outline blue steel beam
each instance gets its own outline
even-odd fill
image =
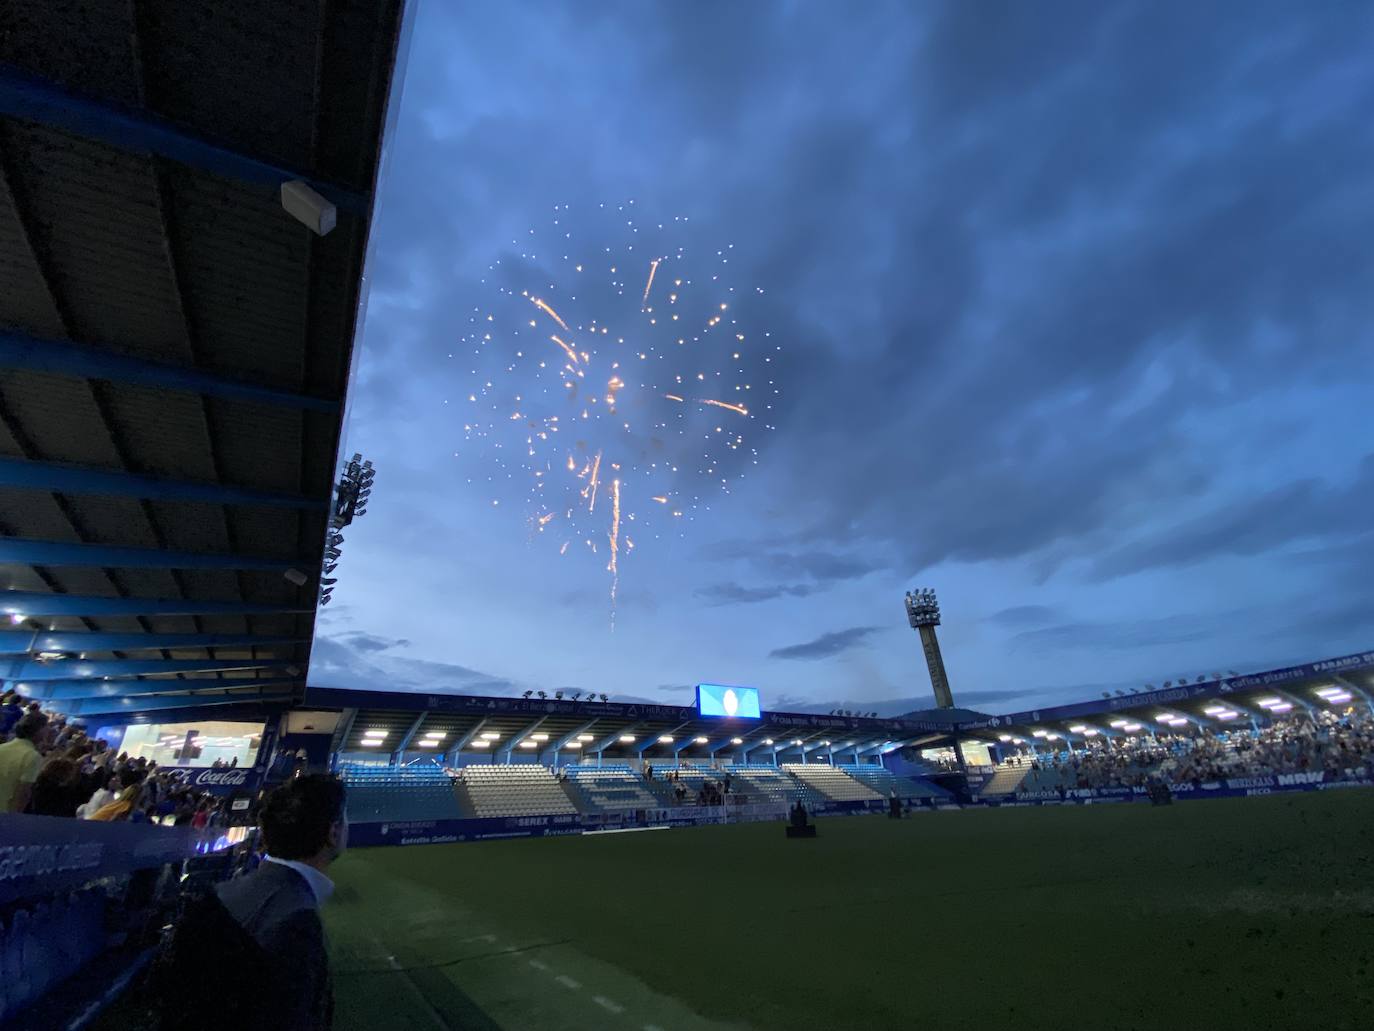
[[[238,687],[280,686],[300,683],[300,677],[238,677],[189,680],[170,679],[119,681],[77,679],[60,681],[34,682],[15,682],[10,685],[17,689],[24,697],[38,700],[53,699],[113,698],[181,692],[215,692]]]
[[[545,748],[539,751],[540,758],[547,754],[552,754],[556,765],[558,754],[565,749],[570,742],[575,741],[580,734],[585,733],[599,721],[594,718],[584,723],[553,741],[547,744]],[[582,751],[582,748],[574,751]]]
[[[504,751],[506,758],[506,764],[510,763],[512,754],[522,741],[535,731],[548,719],[547,714],[535,720],[516,733],[511,735],[506,744]],[[540,751],[540,749],[524,749],[521,751]]]
[[[0,367],[25,369],[93,379],[107,380],[195,393],[227,399],[324,412],[338,412],[340,404],[335,400],[313,397],[238,381],[195,369],[164,364],[131,357],[97,347],[60,340],[43,339],[8,330],[0,330]]]
[[[223,705],[240,705],[249,701],[260,704],[289,703],[293,700],[290,692],[265,691],[256,693],[242,692],[230,695],[168,696],[145,698],[81,699],[53,707],[69,716],[85,717],[117,717],[130,716],[140,712],[169,709],[199,709]]]
[[[277,189],[285,182],[302,179],[342,210],[365,216],[369,205],[368,194],[318,179],[303,171],[279,165],[247,155],[197,135],[176,124],[144,112],[119,107],[73,93],[7,65],[0,65],[0,114],[25,121],[39,123],[129,152],[155,154],[180,164],[202,169],[222,178]]]
[[[56,652],[82,654],[87,652],[165,650],[200,648],[228,648],[289,646],[308,642],[309,638],[258,636],[247,634],[174,634],[75,632],[43,632],[0,630],[0,656]]]
[[[105,545],[3,538],[0,542],[0,564],[13,564],[53,567],[264,570],[283,571],[309,564],[286,559],[221,553],[206,553],[149,548],[119,547]]]
[[[8,664],[6,679],[17,681],[55,681],[73,679],[110,679],[198,672],[222,672],[257,669],[282,669],[294,664],[291,659],[203,659],[92,660],[16,660]]]
[[[111,495],[155,500],[196,501],[217,504],[257,505],[306,509],[325,509],[328,500],[290,494],[199,482],[194,482],[108,470],[10,458],[0,458],[0,486],[77,495]]]
[[[311,613],[314,606],[286,603],[277,605],[227,601],[210,601],[186,599],[150,599],[76,595],[21,591],[0,591],[0,611],[13,615],[46,617],[51,616],[179,615]]]
[[[591,744],[586,752],[601,752],[610,745],[619,742],[619,737],[626,734],[635,734],[644,724],[636,722],[613,731],[601,739]]]

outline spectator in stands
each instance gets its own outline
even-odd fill
[[[0,698],[0,741],[7,739],[9,735],[23,714],[23,709],[21,705],[21,696],[15,691],[6,691]]]
[[[334,889],[325,871],[347,846],[344,785],[336,777],[303,774],[286,782],[269,795],[259,817],[266,851],[263,863],[252,873],[220,885],[216,892],[227,911],[269,956],[285,990],[286,1009],[273,1025],[274,1031],[318,1031],[332,1027],[333,999],[323,928],[317,909]]]
[[[114,799],[123,786],[119,776],[103,769],[98,771],[96,785],[88,801],[78,808],[76,815],[84,819],[90,819],[94,813]]]
[[[28,805],[34,784],[42,767],[42,753],[47,733],[48,718],[39,711],[30,711],[20,718],[14,726],[14,739],[0,746],[0,813],[22,813]]]
[[[46,760],[33,784],[28,812],[34,815],[68,817],[74,817],[77,809],[88,795],[82,775],[80,763],[77,759],[64,755]]]

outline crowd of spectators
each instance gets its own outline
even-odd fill
[[[12,691],[0,697],[0,812],[69,817],[104,821],[153,822],[204,829],[228,824],[225,801],[187,785],[175,770],[161,769],[156,762],[115,751],[103,739],[89,737],[79,724],[44,712],[38,702],[28,702]]]
[[[1030,767],[1033,772],[1057,773],[1062,784],[1081,788],[1144,787],[1153,779],[1174,783],[1202,783],[1225,779],[1318,771],[1347,778],[1374,778],[1374,716],[1351,711],[1344,714],[1325,712],[1281,718],[1258,728],[1230,728],[1219,732],[1203,727],[1190,734],[1128,735],[1044,756],[1018,755],[1004,760],[1004,765]]]

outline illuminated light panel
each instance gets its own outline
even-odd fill
[[[1078,724],[1072,725],[1067,729],[1072,733],[1083,733],[1088,729],[1086,725],[1082,724]]]
[[[764,745],[774,745],[774,739],[770,738],[766,738],[762,741]]]
[[[1010,735],[1004,734],[998,735],[998,740],[1002,742],[1008,742],[1012,740]]]
[[[1085,737],[1092,737],[1096,736],[1100,733],[1097,729],[1089,728],[1083,732]]]
[[[470,747],[477,748],[485,748],[490,747],[492,741],[484,739],[480,739],[470,742]]]
[[[1048,736],[1048,732],[1044,730],[1034,730],[1033,733],[1033,737],[1040,738],[1045,738]]]
[[[581,742],[590,742],[594,740],[594,735],[590,734],[583,733],[578,735],[577,740]]]
[[[619,737],[619,741],[622,743],[633,743],[636,739],[634,735],[630,734],[624,734]]]
[[[672,735],[660,735],[657,739],[659,743],[669,744],[673,743],[675,739]]]
[[[1114,728],[1123,728],[1127,726],[1130,721],[1121,719],[1111,721],[1110,726]]]
[[[736,737],[731,739],[731,743],[734,745],[739,745],[743,744],[743,738]]]
[[[428,748],[438,747],[439,741],[432,739],[423,739],[415,743],[419,746],[417,747]]]
[[[1278,697],[1268,697],[1270,698],[1258,699],[1257,704],[1266,708],[1273,708],[1280,705],[1285,704],[1282,698]]]
[[[536,733],[530,735],[530,739],[537,742],[543,742],[549,740],[549,735],[546,733]]]
[[[500,740],[501,735],[499,732],[489,731],[481,733],[480,737],[485,740],[490,741]]]
[[[693,739],[696,744],[706,744],[709,740],[703,736],[698,736]]]

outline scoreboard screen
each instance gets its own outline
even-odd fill
[[[758,690],[753,688],[708,684],[699,684],[697,688],[698,709],[701,716],[744,718],[756,719],[761,718],[761,711]]]

